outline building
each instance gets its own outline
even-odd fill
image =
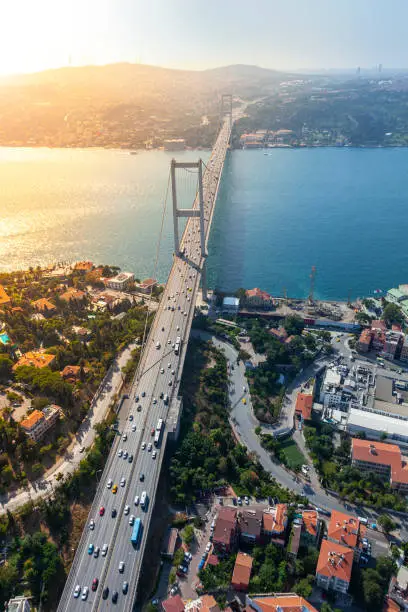
[[[220,509],[216,522],[213,535],[213,544],[215,552],[228,553],[234,549],[237,541],[237,512],[234,508],[225,507]]]
[[[186,602],[185,607],[185,612],[220,612],[220,609],[216,601],[212,595],[204,595],[199,598],[195,600],[190,600]]]
[[[121,272],[115,276],[109,278],[105,278],[101,279],[106,287],[118,291],[124,291],[128,288],[130,284],[134,282],[134,274],[130,272]]]
[[[178,139],[165,139],[163,145],[164,145],[164,149],[168,151],[177,151],[184,150],[185,148],[186,142],[185,144],[185,139],[181,138],[176,138]]]
[[[41,350],[30,351],[22,355],[15,365],[13,366],[13,370],[19,367],[24,366],[31,366],[41,368],[49,366],[51,362],[55,359],[55,355],[47,354],[44,350],[40,349]]]
[[[79,339],[83,342],[85,342],[89,341],[92,335],[92,333],[90,329],[80,326],[74,326],[76,325],[72,326],[72,332],[77,335]]]
[[[0,284],[0,307],[2,307],[7,306],[11,304],[11,300],[4,288],[3,285]]]
[[[317,612],[317,610],[304,598],[293,593],[286,593],[273,596],[247,597],[246,600],[246,611],[250,612],[251,609],[257,612]]]
[[[236,559],[231,582],[231,586],[238,591],[242,591],[246,592],[248,590],[252,568],[253,558],[249,555],[245,553],[238,552]]]
[[[42,411],[34,410],[30,415],[20,422],[20,426],[29,438],[36,442],[41,439],[50,428],[54,426],[60,415],[61,409],[59,406],[52,404],[43,409]]]
[[[66,302],[72,302],[74,301],[79,302],[85,299],[86,295],[84,292],[75,288],[69,288],[68,290],[60,295],[60,299]]]
[[[145,294],[150,294],[157,285],[157,280],[150,278],[143,280],[137,287],[138,291]]]
[[[74,270],[86,273],[91,271],[93,268],[93,262],[89,261],[79,261],[81,262],[76,262],[74,266]]]
[[[393,288],[393,289],[388,290],[386,296],[387,301],[388,301],[395,304],[399,304],[405,300],[408,299],[407,295],[397,288]]]
[[[404,338],[403,343],[401,349],[400,360],[403,362],[408,362],[408,336],[407,334]]]
[[[253,288],[255,289],[246,290],[245,293],[244,305],[249,308],[254,308],[269,309],[273,308],[275,304],[272,296],[266,292],[258,288]]]
[[[262,519],[263,515],[261,511],[257,509],[253,510],[243,510],[239,524],[240,530],[240,536],[242,541],[247,543],[254,544],[260,541],[262,530],[262,526],[263,524]]]
[[[360,522],[358,518],[338,511],[332,510],[331,517],[327,530],[327,539],[331,542],[335,542],[347,546],[353,550],[354,559],[358,560],[360,555]]]
[[[68,382],[73,383],[80,379],[81,371],[81,366],[67,365],[60,373],[62,378]],[[85,374],[90,370],[84,366],[83,373]]]
[[[297,395],[295,410],[296,415],[300,417],[305,420],[309,420],[311,419],[313,404],[313,395],[303,393],[299,392]]]
[[[57,309],[56,308],[55,306],[52,302],[45,298],[41,298],[31,303],[33,304],[32,305],[37,311],[41,313],[45,316],[50,316],[55,313]]]
[[[380,442],[375,442],[353,438],[351,453],[352,464],[360,470],[364,472],[373,473],[385,480],[389,481],[392,488],[399,491],[404,494],[408,494],[408,466],[407,462],[403,460],[400,449],[397,445]]]
[[[292,558],[296,558],[299,550],[301,538],[302,524],[301,519],[295,518],[293,522],[289,539],[287,551]]]
[[[179,539],[179,531],[175,528],[170,528],[167,532],[166,536],[164,540],[163,547],[161,551],[162,556],[169,559],[173,559],[177,546]]]
[[[287,508],[287,504],[278,504],[263,513],[263,531],[265,535],[271,537],[275,543],[284,546],[285,542],[285,533],[288,523]]]
[[[282,343],[289,344],[292,340],[294,336],[288,336],[288,335],[284,327],[280,326],[279,328],[270,328],[269,333],[275,337]]]
[[[302,510],[302,523],[301,540],[301,544],[305,546],[318,546],[321,537],[322,521],[319,519],[317,510]]]
[[[164,612],[184,612],[185,608],[185,605],[180,595],[179,594],[172,596],[165,600],[161,602],[161,607]]]
[[[398,608],[389,607],[390,611],[401,610],[408,611],[408,569],[403,564],[399,569],[397,575],[392,577],[390,581],[388,592],[388,596],[392,603],[398,604]]]
[[[18,596],[9,600],[6,607],[7,612],[29,612],[32,610],[29,599],[24,596]]]
[[[371,330],[367,329],[363,329],[363,330],[360,335],[357,345],[357,350],[364,353],[369,351],[371,346],[372,338],[373,334]]]
[[[318,586],[326,590],[332,590],[343,593],[347,593],[350,582],[353,563],[353,550],[347,547],[328,540],[323,540],[321,546],[320,552],[316,569],[316,581]]]
[[[381,353],[382,357],[392,360],[399,357],[400,350],[403,342],[403,334],[399,332],[389,330],[385,332],[385,339]]]
[[[240,303],[240,302],[239,298],[233,297],[225,297],[223,300],[222,307],[222,311],[225,312],[233,314],[237,314],[239,309]]]

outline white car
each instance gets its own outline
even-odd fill
[[[160,371],[161,374],[164,374],[164,368],[161,368]]]
[[[107,553],[108,549],[108,544],[105,543],[102,548],[101,553],[102,556],[105,557]]]
[[[157,451],[154,451],[152,455],[152,458],[155,459],[156,459],[157,455]]]
[[[123,454],[123,458],[126,459],[127,459],[128,455],[128,452],[125,450]]]
[[[244,500],[246,505],[249,505],[249,500],[248,496],[245,496]]]
[[[132,424],[132,432],[135,432],[137,427],[136,427],[135,423],[133,426]]]
[[[110,489],[111,489],[113,483],[112,479],[109,479],[107,483],[107,488]]]
[[[138,495],[136,495],[134,499],[134,503],[137,507],[139,504],[140,499]]]
[[[130,510],[130,506],[128,505],[126,505],[124,509],[124,514],[127,515],[129,514]]]
[[[80,594],[81,590],[81,586],[80,585],[76,585],[74,592],[74,598],[78,598]]]
[[[84,601],[87,599],[89,591],[89,587],[86,586],[83,588],[82,595],[81,599]]]
[[[149,443],[147,448],[148,452],[151,452],[152,448],[152,444],[150,443]]]
[[[118,569],[120,573],[123,573],[124,571],[125,565],[124,561],[120,561]]]
[[[126,441],[127,439],[127,435],[125,432],[122,437],[122,441]]]
[[[121,487],[124,487],[126,483],[126,479],[123,477],[122,476],[120,483]]]
[[[144,450],[145,450],[146,446],[146,442],[143,442],[141,446],[141,449]]]
[[[122,457],[123,451],[124,450],[120,449],[118,451],[118,457]]]
[[[171,368],[171,363],[168,363],[167,367],[170,368]]]
[[[157,399],[155,398],[153,398],[153,402],[152,402],[154,405],[157,404]]]
[[[206,549],[205,549],[207,553],[211,550],[211,546],[212,546],[211,542],[208,542],[206,546]]]
[[[89,528],[90,530],[94,530],[95,526],[95,522],[94,519],[91,519],[89,524]]]
[[[167,344],[171,344],[171,339],[169,338],[167,342]]]
[[[129,518],[129,525],[132,526],[133,526],[135,519],[134,515],[131,515]]]

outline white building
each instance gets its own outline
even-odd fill
[[[30,600],[23,596],[18,596],[9,600],[6,608],[7,612],[30,612],[32,608],[29,601]]]
[[[104,282],[107,287],[115,290],[122,291],[126,290],[130,283],[134,282],[134,274],[129,272],[121,272],[116,276],[109,278],[104,279]]]
[[[238,313],[240,302],[239,298],[233,297],[226,297],[223,299],[223,303],[222,308],[223,312],[228,312],[234,314]]]

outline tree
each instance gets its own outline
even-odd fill
[[[283,326],[288,335],[300,335],[303,330],[305,325],[303,320],[297,315],[289,315],[284,319]]]
[[[12,375],[12,371],[13,361],[6,355],[4,355],[0,354],[0,381],[5,382],[9,380]]]
[[[302,579],[297,583],[294,586],[294,590],[298,595],[303,597],[306,598],[310,597],[312,593],[313,576],[306,576],[308,577]]]
[[[383,311],[383,318],[388,325],[397,324],[403,323],[404,319],[403,315],[401,311],[400,307],[392,303],[388,303],[385,307]]]
[[[191,524],[187,524],[181,533],[181,536],[184,542],[189,546],[190,546],[194,539],[194,528]]]
[[[378,522],[383,529],[386,534],[387,532],[387,534],[391,531],[395,529],[396,525],[394,521],[387,515],[385,514],[381,514],[378,518]]]
[[[363,592],[364,600],[368,610],[381,610],[383,602],[384,594],[382,589],[379,584],[372,580],[363,580]]]

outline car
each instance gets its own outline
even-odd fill
[[[138,404],[137,409],[138,413],[139,412],[143,409],[142,408],[141,404]]]
[[[124,450],[120,449],[118,451],[118,456],[119,458],[122,457],[123,453],[123,451]]]
[[[80,594],[81,590],[81,586],[80,585],[76,585],[74,592],[74,598],[78,598]]]
[[[130,511],[130,507],[129,505],[125,505],[124,512],[125,515],[128,515]]]
[[[245,406],[247,402],[246,398],[245,397],[244,399],[243,397],[242,402]]]
[[[102,595],[102,597],[105,601],[108,598],[109,594],[109,589],[108,587],[104,587],[106,588],[104,589]]]
[[[139,504],[140,499],[138,495],[136,495],[134,499],[134,503],[137,507]]]
[[[172,386],[172,381],[171,379],[168,383],[168,386]]]
[[[178,570],[184,574],[187,572],[186,566],[184,565],[179,565],[178,568]]]
[[[92,582],[92,591],[96,591],[99,583],[99,579],[98,578],[94,578]]]
[[[124,487],[126,483],[126,479],[123,477],[122,476],[120,483],[121,487]]]
[[[102,548],[101,554],[104,558],[106,556],[108,549],[108,544],[105,543]]]
[[[99,556],[100,549],[97,545],[97,547],[95,547],[94,552],[94,558],[98,558]]]
[[[133,421],[133,414],[130,414],[129,417],[129,421]]]
[[[206,549],[205,549],[207,553],[211,550],[212,545],[211,542],[208,542],[206,546]]]
[[[115,603],[117,602],[118,598],[118,592],[116,591],[115,590],[112,594],[112,602]]]
[[[243,392],[246,392],[246,386],[243,386]]]
[[[164,374],[164,368],[161,368],[160,371],[161,374]]]
[[[122,441],[126,441],[127,439],[127,435],[125,432],[122,437]]]
[[[177,328],[176,328],[178,332],[180,329],[180,328],[178,325]]]
[[[82,596],[81,598],[84,602],[87,599],[89,591],[89,588],[86,586],[85,586],[82,591]]]
[[[152,449],[152,445],[153,444],[149,443],[147,449],[149,453]]]
[[[125,572],[124,571],[125,565],[124,561],[120,561],[118,568],[118,571],[121,573]]]
[[[123,454],[123,458],[126,459],[127,459],[128,455],[128,452],[125,450]]]
[[[134,425],[133,423],[131,430],[132,428],[132,432],[135,432],[137,428],[135,423]]]
[[[128,458],[128,462],[131,463],[133,462],[133,454],[130,454]]]
[[[85,447],[81,447],[79,452],[82,453],[85,451]],[[20,405],[19,403],[18,406]]]
[[[133,526],[135,520],[135,516],[133,515],[132,514],[129,518],[129,525],[132,526]]]
[[[101,506],[99,510],[99,514],[100,516],[104,516],[105,512],[105,507],[103,506]]]
[[[139,395],[136,394],[135,397],[135,402],[137,403],[139,400]]]
[[[145,478],[145,477],[144,473],[140,473],[140,477],[139,478],[141,482],[143,482]]]
[[[158,351],[161,347],[161,345],[159,341],[157,341],[156,344],[156,348]]]
[[[218,498],[218,503],[221,505],[223,505],[223,498],[221,497]]]
[[[165,393],[161,392],[159,397],[161,398],[159,399],[163,399],[164,395],[164,394]]]
[[[184,312],[184,316],[187,316],[187,312]]]
[[[154,406],[155,405],[157,404],[157,399],[155,398],[154,397],[152,402]]]
[[[114,518],[117,516],[117,511],[114,507],[111,512],[111,517]]]
[[[241,497],[238,497],[237,500],[238,505],[242,506],[240,505],[242,505],[242,501]]]
[[[155,427],[152,427],[151,432],[151,436],[154,436],[155,434]]]
[[[187,562],[191,562],[192,558],[193,558],[191,553],[190,552],[186,552],[184,555],[184,557]]]
[[[90,530],[94,530],[95,526],[95,522],[94,519],[91,519],[89,524],[89,528]]]
[[[144,390],[141,394],[142,397],[145,397],[146,396],[146,392]]]
[[[124,581],[122,586],[122,590],[123,594],[127,594],[128,590],[128,582],[126,581]]]
[[[249,505],[250,501],[248,497],[249,496],[245,496],[244,500],[246,505]]]
[[[171,344],[171,339],[168,339],[167,344]]]
[[[107,488],[110,489],[111,489],[113,483],[112,479],[109,479],[107,483]]]
[[[152,455],[152,459],[156,459],[157,455],[157,451],[154,451]]]
[[[234,498],[232,498],[233,505],[236,506],[237,504],[237,500],[234,496]]]
[[[174,377],[175,374],[175,370],[172,370],[171,373]]]
[[[146,442],[143,442],[141,446],[141,449],[144,450],[145,450],[146,446]]]
[[[168,370],[170,367],[171,369],[171,365],[170,361],[167,365]]]

